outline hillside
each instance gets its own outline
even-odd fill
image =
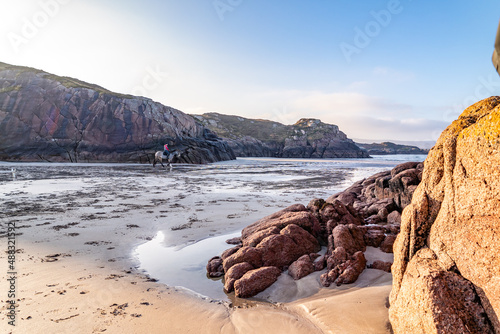
[[[155,151],[162,149],[163,143],[169,143],[172,150],[176,151],[175,162],[206,163],[236,158],[226,143],[197,122],[189,115],[146,98],[114,93],[102,87],[71,78],[58,76],[36,69],[0,63],[0,160],[45,161],[73,161],[142,162],[150,161]]]
[[[302,119],[292,125],[286,125],[276,122],[258,119],[249,119],[237,116],[225,115],[214,113],[209,113],[201,115],[193,115],[201,124],[226,140],[237,156],[244,157],[271,157],[294,158],[365,158],[370,156],[362,150],[335,125],[324,123],[316,119]]]
[[[390,142],[383,142],[381,143],[374,143],[368,144],[360,143],[356,143],[356,145],[365,150],[371,155],[379,155],[400,154],[427,154],[428,150],[420,148],[416,146],[404,145],[397,144]]]

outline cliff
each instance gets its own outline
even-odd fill
[[[380,143],[376,143],[368,144],[356,143],[357,146],[367,151],[371,155],[379,155],[400,154],[428,154],[428,150],[420,148],[416,146],[404,145],[397,144],[390,142],[384,142]]]
[[[215,113],[208,113],[194,116],[201,124],[226,140],[237,156],[244,157],[271,157],[294,158],[365,158],[369,157],[366,151],[362,150],[335,125],[324,123],[316,119],[302,119],[293,125],[286,125],[276,122],[266,120],[250,119],[237,116],[224,115]]]
[[[129,162],[150,161],[155,151],[162,149],[164,143],[169,143],[172,150],[176,151],[174,162],[203,163],[234,159],[234,153],[226,143],[197,122],[189,115],[146,98],[114,93],[101,87],[72,78],[56,76],[39,70],[0,63],[0,159],[31,161],[39,160],[56,161],[92,161]]]
[[[401,229],[394,245],[393,284],[390,300],[390,320],[395,333],[500,333],[500,225],[500,97],[491,97],[468,107],[442,134],[426,159],[421,183],[415,191],[410,205],[403,211]]]

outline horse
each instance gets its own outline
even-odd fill
[[[165,166],[162,161],[163,159],[163,151],[157,151],[154,156],[153,165],[154,168],[158,162],[164,167],[166,167]],[[170,154],[168,158],[167,156],[167,166],[171,167],[171,165],[170,160],[171,162],[170,156],[171,156]]]

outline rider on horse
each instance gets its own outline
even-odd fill
[[[165,144],[164,147],[163,155],[166,157],[167,160],[170,154],[169,149],[167,144]]]

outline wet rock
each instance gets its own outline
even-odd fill
[[[218,256],[215,256],[209,260],[207,265],[206,268],[208,276],[213,278],[222,276],[224,275],[223,262],[222,258]]]
[[[297,280],[306,276],[315,271],[313,263],[309,255],[304,255],[299,258],[299,259],[295,261],[289,266],[288,270],[288,274],[295,280]]]
[[[237,245],[242,245],[242,242],[241,237],[236,237],[226,240],[227,245],[228,244]]]
[[[278,278],[281,274],[281,270],[275,267],[270,266],[257,269],[251,270],[247,272],[239,279],[234,283],[234,288],[236,297],[244,298],[248,298],[253,296],[263,291],[273,284]]]
[[[322,255],[313,262],[314,269],[315,271],[319,271],[323,270],[326,266],[326,255]]]
[[[384,230],[374,229],[369,229],[364,235],[364,240],[367,246],[376,247],[380,247],[380,246],[385,239],[386,237]]]
[[[225,280],[224,288],[226,292],[232,292],[234,289],[234,283],[239,279],[247,272],[254,269],[252,265],[247,262],[243,262],[234,265],[227,271],[224,278]]]

